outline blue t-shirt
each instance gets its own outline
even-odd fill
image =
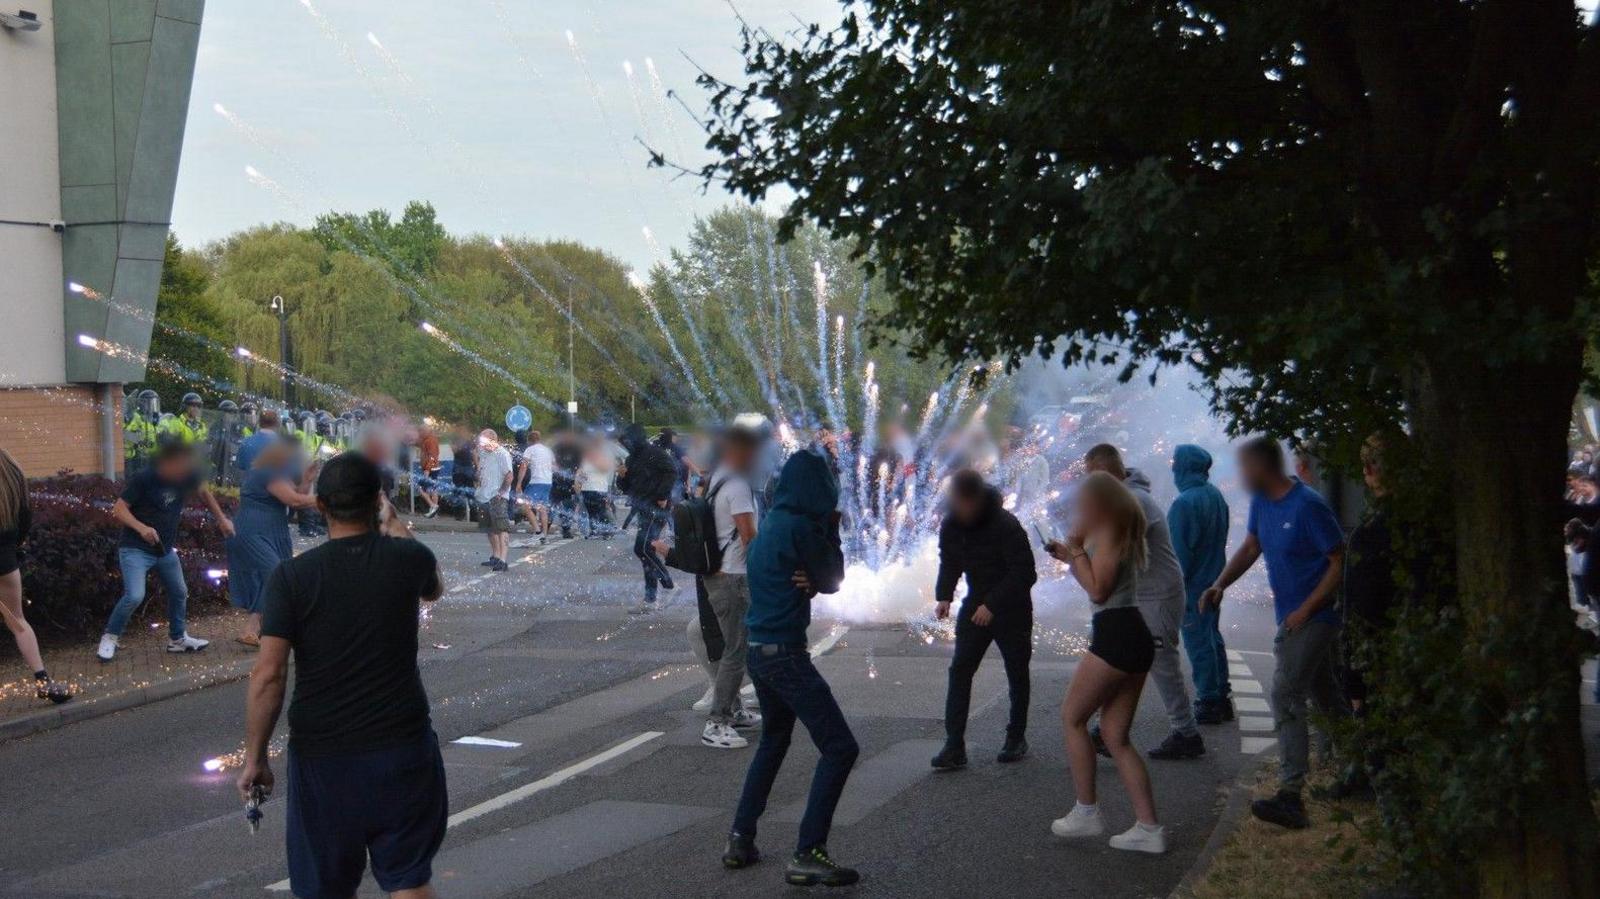
[[[155,529],[159,536],[160,546],[152,546],[130,528],[124,527],[120,543],[121,548],[137,549],[153,555],[160,555],[172,551],[176,544],[182,510],[186,500],[201,487],[202,481],[196,472],[177,482],[169,482],[160,477],[157,468],[149,467],[128,477],[121,496],[134,517],[142,523]]]
[[[1276,502],[1260,494],[1252,497],[1246,530],[1258,540],[1266,565],[1278,624],[1302,605],[1325,574],[1330,563],[1327,555],[1343,544],[1343,532],[1333,511],[1321,495],[1297,480],[1289,492]],[[1337,625],[1341,619],[1336,600],[1329,602],[1314,616],[1315,620]]]
[[[240,443],[236,456],[237,465],[241,471],[246,472],[251,470],[255,458],[260,451],[280,437],[275,431],[261,430],[247,437]]]

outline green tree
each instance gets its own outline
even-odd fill
[[[1436,888],[1459,884],[1491,896],[1600,896],[1600,838],[1589,802],[1578,714],[1580,652],[1562,573],[1559,496],[1567,427],[1594,308],[1585,275],[1596,265],[1596,198],[1600,140],[1600,25],[1579,19],[1570,0],[1414,3],[870,0],[832,29],[814,27],[786,38],[745,30],[746,81],[701,80],[710,93],[710,145],[722,158],[703,173],[755,199],[783,186],[797,195],[782,222],[788,234],[810,219],[854,245],[893,293],[878,326],[915,333],[917,352],[955,359],[1043,356],[1194,364],[1217,383],[1215,401],[1237,428],[1347,442],[1381,423],[1405,422],[1426,465],[1446,479],[1435,521],[1454,533],[1459,637],[1450,669],[1482,692],[1465,697],[1431,681],[1417,689],[1417,704],[1449,697],[1432,715],[1484,723],[1469,750],[1436,759],[1458,781],[1431,799],[1454,816],[1435,825],[1459,844],[1415,856]]]
[[[210,406],[227,397],[217,395],[216,383],[229,383],[233,372],[232,362],[224,349],[228,344],[228,331],[222,310],[208,294],[209,274],[203,260],[183,248],[174,234],[169,233],[166,241],[163,267],[149,352],[151,363],[143,386],[157,390],[164,410],[175,411],[182,396],[191,391],[202,393]]]

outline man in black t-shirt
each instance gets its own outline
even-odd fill
[[[256,789],[269,794],[275,779],[268,763],[268,745],[283,702],[291,649],[296,663],[295,689],[289,708],[287,850],[291,887],[300,896],[354,896],[368,860],[381,890],[418,899],[431,896],[431,862],[445,835],[448,810],[444,768],[417,664],[419,603],[436,601],[444,590],[435,556],[396,518],[381,522],[382,484],[379,467],[357,453],[343,453],[324,467],[317,484],[318,505],[329,525],[329,541],[279,565],[266,585],[260,654],[251,675],[247,703],[246,761],[237,783],[246,799]]]
[[[145,600],[148,575],[153,570],[162,581],[168,609],[169,629],[168,652],[180,653],[204,650],[210,642],[186,633],[187,586],[175,547],[183,508],[190,497],[199,493],[225,537],[233,537],[234,529],[201,477],[192,448],[186,444],[174,442],[161,445],[151,466],[128,476],[111,515],[124,526],[117,551],[124,587],[123,594],[114,607],[98,644],[97,655],[101,661],[111,661],[130,618]]]

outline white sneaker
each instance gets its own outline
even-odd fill
[[[108,662],[113,659],[118,647],[119,637],[105,632],[100,639],[96,654],[101,661]]]
[[[726,725],[708,721],[701,736],[701,742],[708,747],[723,749],[736,749],[749,746],[748,740]]]
[[[1097,807],[1087,810],[1081,805],[1075,805],[1068,815],[1052,822],[1051,830],[1057,837],[1072,838],[1097,837],[1104,833],[1105,826]]]
[[[752,729],[760,726],[762,722],[762,717],[759,713],[753,712],[741,706],[734,712],[732,726],[736,729]]]
[[[200,651],[206,648],[211,641],[187,635],[179,639],[169,640],[166,648],[169,653],[183,653]]]
[[[1115,849],[1153,854],[1162,854],[1166,851],[1165,828],[1159,825],[1151,829],[1136,822],[1130,829],[1109,839],[1109,845]]]
[[[715,692],[715,687],[714,683],[707,687],[706,691],[703,696],[692,705],[692,710],[699,713],[704,713],[709,712],[714,702]]]
[[[628,609],[628,614],[633,615],[646,615],[653,614],[656,610],[656,605],[657,604],[641,601]]]

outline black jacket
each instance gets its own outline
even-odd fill
[[[1032,615],[1031,587],[1037,580],[1033,553],[1026,532],[1013,514],[1003,508],[997,491],[990,487],[985,498],[984,511],[972,526],[964,526],[948,515],[941,526],[939,538],[940,564],[935,589],[936,602],[951,602],[957,583],[964,574],[967,580],[968,592],[962,603],[962,615],[969,615],[979,605],[986,606],[999,623]]]
[[[629,453],[624,474],[619,478],[618,485],[636,505],[653,504],[670,498],[678,479],[677,466],[669,452],[651,443],[645,438],[643,429],[634,424],[626,430],[619,441]]]

